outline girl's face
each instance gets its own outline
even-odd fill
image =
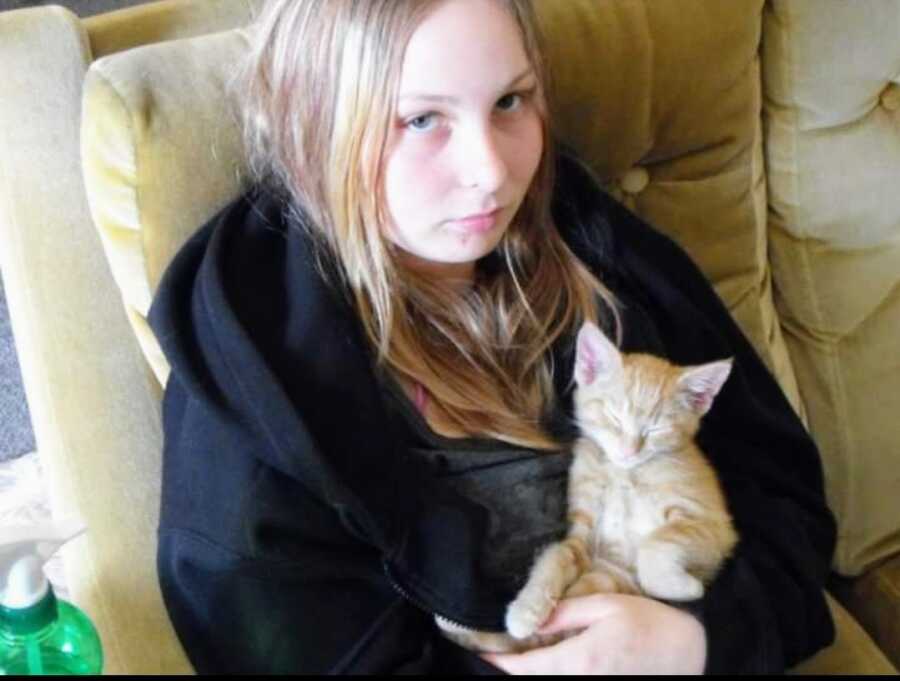
[[[389,220],[384,233],[398,248],[409,266],[437,276],[471,281],[475,261],[496,248],[523,200],[539,164],[543,149],[542,124],[538,107],[537,80],[526,54],[517,22],[499,0],[443,0],[414,31],[404,56],[395,120],[388,141],[384,169],[385,197]]]

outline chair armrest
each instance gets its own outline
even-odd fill
[[[0,60],[5,75],[0,80],[0,259],[27,396],[54,517],[79,517],[90,531],[62,550],[71,597],[95,621],[104,645],[107,673],[183,673],[191,670],[171,627],[159,591],[155,567],[161,457],[159,389],[138,349],[89,213],[81,178],[79,140],[82,80],[90,57],[86,37],[78,17],[61,8],[45,7],[0,13]]]

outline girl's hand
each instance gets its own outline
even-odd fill
[[[565,599],[560,602],[545,625],[537,633],[548,633],[581,629],[580,633],[557,644],[519,654],[483,654],[484,659],[510,674],[703,674],[706,657],[706,635],[702,624],[692,615],[655,600],[640,596],[617,594],[594,594],[587,596]]]

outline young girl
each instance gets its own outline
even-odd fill
[[[548,89],[534,13],[527,0],[273,0],[252,29],[253,44],[242,73],[244,118],[257,184],[194,235],[170,264],[149,316],[172,368],[163,403],[165,442],[158,564],[162,592],[175,628],[197,672],[462,673],[625,673],[780,672],[829,643],[834,633],[822,589],[834,544],[834,522],[825,504],[818,452],[778,387],[698,269],[676,245],[606,196],[574,154],[556,150],[548,118]],[[542,631],[581,630],[561,643],[519,655],[478,656],[444,639],[433,622],[435,614],[467,628],[502,630],[504,612],[542,547],[565,535],[565,480],[574,438],[571,403],[574,336],[585,320],[595,321],[627,352],[649,352],[686,366],[734,356],[733,372],[697,437],[721,479],[742,542],[702,599],[684,606],[616,593],[565,599]]]

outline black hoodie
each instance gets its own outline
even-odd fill
[[[474,628],[501,630],[505,606],[520,583],[490,578],[484,564],[494,511],[449,485],[411,449],[410,421],[398,418],[347,297],[325,283],[316,266],[310,238],[275,195],[257,187],[222,210],[184,245],[165,273],[150,312],[150,323],[172,368],[163,403],[164,452],[158,566],[162,594],[176,632],[197,672],[490,673],[499,670],[443,638],[433,623],[433,613]],[[734,356],[733,371],[703,422],[696,440],[718,472],[742,541],[701,601],[685,606],[704,623],[708,643],[707,672],[782,672],[831,642],[835,634],[823,590],[835,542],[835,522],[825,502],[819,453],[777,384],[698,268],[680,247],[606,195],[581,163],[563,153],[558,160],[553,213],[566,244],[623,302],[624,352],[650,352],[686,366]],[[571,418],[572,339],[555,347],[559,412]],[[476,452],[512,451],[503,443],[472,439],[469,443]],[[474,465],[465,474],[477,482],[491,468]]]

